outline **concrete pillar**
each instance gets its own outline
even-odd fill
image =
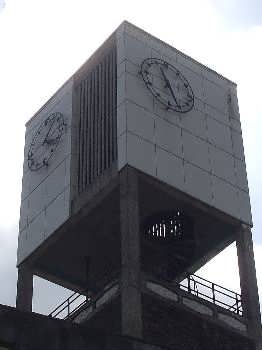
[[[250,227],[245,225],[241,225],[236,242],[238,259],[240,282],[241,291],[242,297],[243,315],[248,321],[248,327],[250,335],[255,339],[257,346],[257,350],[262,350],[261,318],[256,273],[254,257],[252,235]]]
[[[33,274],[30,268],[22,265],[18,267],[17,293],[16,302],[16,308],[22,311],[26,311],[31,312],[32,310],[33,287]]]
[[[141,294],[141,283],[140,260],[140,227],[139,212],[138,189],[138,182],[137,175],[134,169],[126,167],[120,172],[120,218],[121,240],[121,312],[122,334],[140,338],[142,337],[142,317]]]

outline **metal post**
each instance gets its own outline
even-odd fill
[[[215,292],[215,285],[212,281],[212,295],[213,303],[215,304],[216,303]]]
[[[239,305],[238,294],[237,293],[235,294],[236,302],[237,314],[240,314]]]
[[[190,278],[190,274],[187,274],[188,284],[188,292],[191,293],[191,286],[190,281],[191,283]]]

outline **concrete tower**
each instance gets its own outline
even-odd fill
[[[17,309],[31,311],[34,274],[86,296],[86,301],[72,308],[71,302],[77,293],[61,307],[69,311],[65,317],[75,323],[141,339],[146,342],[178,349],[261,349],[261,325],[251,232],[252,222],[236,87],[234,83],[163,42],[125,21],[91,57],[26,124],[25,154],[18,254]],[[237,248],[241,291],[241,295],[193,275],[196,271],[235,240]]]

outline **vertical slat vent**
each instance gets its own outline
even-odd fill
[[[90,184],[116,161],[117,157],[116,122],[116,52],[114,48],[110,53],[108,53],[98,65],[93,68],[87,76],[78,86],[79,106],[78,143],[78,192],[80,193],[87,189]]]

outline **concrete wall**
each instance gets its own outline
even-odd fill
[[[65,84],[31,120],[27,123],[25,140],[24,159],[23,178],[21,200],[19,231],[18,254],[18,265],[33,251],[69,217],[69,197],[71,146],[71,129],[72,107],[72,81],[70,80]],[[66,127],[56,150],[50,161],[49,165],[36,171],[32,171],[28,168],[27,159],[28,151],[32,140],[41,123],[53,112],[59,112],[63,114],[66,123]]]
[[[28,313],[22,312],[10,307],[0,305],[0,347],[5,345],[8,349],[47,350],[58,350],[62,349],[73,350],[91,349],[96,350],[120,350],[124,349],[135,350],[159,350],[166,349],[165,343],[167,339],[156,338],[155,341],[150,340],[148,343],[142,340],[113,334],[88,328],[68,321],[53,319],[49,317],[33,313]],[[192,329],[190,323],[181,324],[176,333],[177,337],[171,342],[169,347],[175,350],[189,350],[193,348],[200,349],[205,348],[217,350],[222,348],[246,350],[251,350],[255,349],[251,340],[236,333],[232,332],[227,332],[225,329],[213,327],[208,322],[204,322],[199,318],[192,317],[197,321],[196,327]],[[169,326],[167,323],[162,331],[168,335]],[[180,319],[176,318],[175,321],[180,322],[187,313],[184,313]],[[186,335],[186,341],[180,342],[183,334]],[[175,334],[174,330],[172,329],[173,334]]]
[[[118,163],[119,170],[128,164],[171,185],[184,192],[248,224],[252,225],[247,179],[236,88],[235,84],[162,42],[128,23],[124,23],[117,31],[117,73],[118,77],[117,81]],[[156,100],[146,86],[139,72],[142,61],[149,57],[160,58],[172,64],[186,77],[192,87],[195,97],[194,109],[184,114],[168,110]],[[231,101],[228,100],[230,94]]]

